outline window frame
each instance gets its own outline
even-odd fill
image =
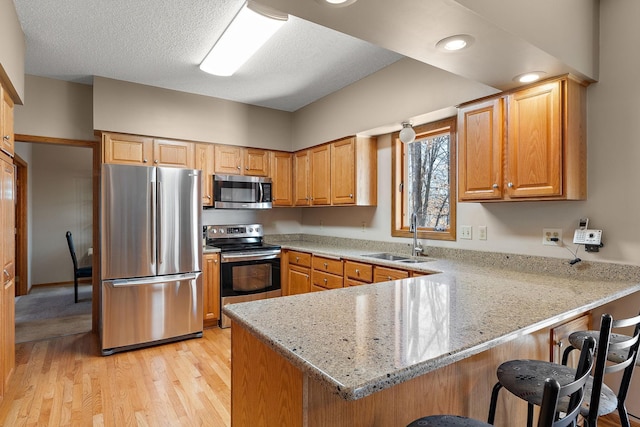
[[[414,127],[417,140],[449,131],[449,183],[450,189],[449,198],[450,216],[449,220],[450,228],[446,231],[435,231],[431,228],[418,227],[418,239],[455,241],[457,225],[456,217],[457,199],[457,163],[456,150],[457,146],[456,117],[454,116],[437,121]],[[403,224],[405,205],[404,200],[404,184],[405,154],[405,145],[399,140],[399,132],[393,132],[392,137],[392,228],[391,233],[392,237],[413,237],[413,233],[409,231],[409,217],[407,216],[407,223]]]

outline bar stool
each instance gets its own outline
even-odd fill
[[[554,378],[546,379],[543,385],[538,384],[539,392],[542,397],[540,415],[537,427],[556,427],[575,426],[580,409],[585,396],[584,389],[594,362],[594,355],[595,339],[589,337],[585,340],[581,350],[580,360],[573,379],[569,381],[563,381],[567,384],[562,385]],[[421,418],[412,422],[408,427],[491,427],[491,425],[483,422],[460,416],[446,415],[436,415]],[[558,410],[562,398],[569,397],[568,403],[562,411],[566,413],[563,418],[559,418]]]
[[[596,427],[598,416],[613,412],[618,405],[618,399],[611,389],[603,383],[604,374],[621,370],[636,362],[638,347],[638,327],[630,339],[618,343],[615,348],[619,351],[625,351],[634,362],[625,362],[611,366],[607,366],[607,355],[610,348],[610,343],[613,320],[609,314],[602,315],[600,331],[596,333],[598,340],[596,360],[593,375],[588,382],[585,391],[585,403],[582,407],[581,414],[586,419],[585,426]],[[533,411],[533,405],[541,405],[541,396],[532,389],[532,385],[551,377],[558,379],[571,375],[574,370],[564,365],[548,362],[524,360],[503,363],[498,369],[497,375],[499,380],[493,389],[488,421],[492,425],[494,421],[498,394],[501,388],[505,388],[518,397],[528,402],[528,411],[527,426],[532,427]],[[640,324],[640,315],[636,320]],[[630,322],[636,322],[634,317]]]
[[[611,400],[609,404],[598,406],[598,396],[592,396],[591,401],[587,404],[591,407],[598,407],[598,411],[589,411],[588,414],[583,413],[585,420],[585,426],[597,427],[597,417],[612,412],[617,408],[622,427],[631,427],[625,403],[635,365],[638,363],[638,353],[640,329],[640,314],[632,318],[615,320],[612,323],[612,330],[634,326],[633,336],[611,333],[607,355],[607,360],[611,363],[604,368],[604,374],[614,372],[623,371],[619,386],[619,390],[617,395],[602,394],[599,398]],[[598,331],[579,331],[572,333],[569,337],[570,346],[563,352],[562,364],[566,365],[570,353],[574,350],[581,348],[585,339],[589,337],[598,338]],[[603,412],[605,407],[608,412]]]

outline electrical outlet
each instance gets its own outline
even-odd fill
[[[472,239],[472,226],[466,226],[462,225],[461,228],[460,238],[463,239]]]
[[[478,227],[478,239],[481,240],[487,240],[487,226],[483,225]]]
[[[543,228],[542,245],[557,246],[562,246],[562,229],[552,228]]]

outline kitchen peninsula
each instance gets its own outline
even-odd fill
[[[550,331],[566,322],[583,316],[591,310],[640,291],[640,269],[636,266],[584,264],[580,267],[591,273],[525,271],[531,267],[513,268],[487,266],[477,262],[438,258],[421,264],[424,268],[437,273],[408,279],[227,306],[224,311],[232,320],[232,425],[327,426],[402,426],[421,416],[436,413],[454,413],[485,419],[488,411],[490,391],[496,380],[495,371],[501,361],[518,358],[548,359],[550,355]],[[506,426],[526,417],[526,407],[504,393],[499,402],[496,425]],[[304,245],[292,243],[291,248],[313,247],[314,251],[362,260],[363,250],[339,250],[329,245]],[[501,255],[485,254],[488,261]]]

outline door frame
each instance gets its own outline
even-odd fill
[[[93,243],[92,272],[93,270],[92,281],[93,296],[92,301],[92,331],[97,334],[99,323],[100,291],[99,293],[100,261],[99,209],[100,185],[101,151],[100,139],[90,141],[39,136],[19,134],[15,134],[15,141],[31,143],[40,143],[67,146],[90,148],[92,149],[92,163],[93,175],[92,182],[93,196],[92,211],[93,231],[92,235]]]

